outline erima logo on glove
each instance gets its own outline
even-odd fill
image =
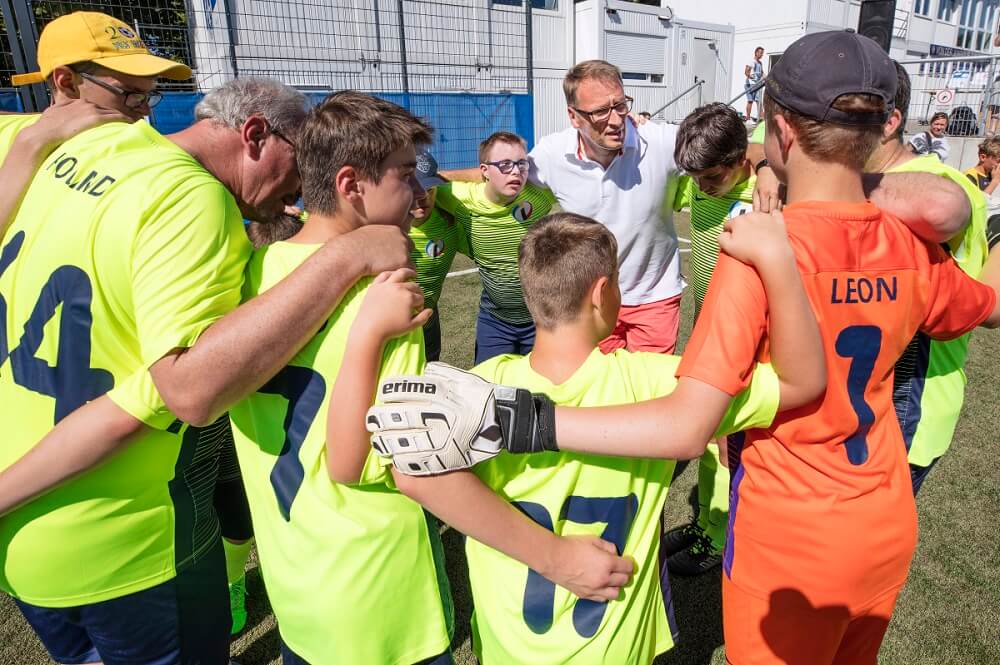
[[[433,383],[402,381],[390,383],[386,382],[382,384],[382,391],[383,395],[387,395],[402,392],[407,392],[429,394],[436,394],[436,385]]]

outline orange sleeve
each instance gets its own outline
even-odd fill
[[[677,376],[693,378],[713,386],[731,395],[735,395],[749,385],[758,349],[767,329],[767,301],[763,285],[756,270],[721,252],[713,273],[705,301],[677,372]]]
[[[926,313],[920,329],[934,339],[943,340],[954,339],[972,330],[989,317],[996,305],[996,293],[992,288],[977,281],[962,271],[950,256],[937,246],[932,246],[929,258],[928,275],[929,289]]]

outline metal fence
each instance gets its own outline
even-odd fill
[[[381,95],[428,119],[437,131],[434,149],[442,168],[474,164],[478,142],[495,130],[514,131],[533,143],[531,2],[516,0],[173,0],[105,0],[101,1],[1,0],[13,15],[29,16],[31,25],[18,27],[21,40],[36,39],[48,21],[70,11],[82,10],[107,12],[132,26],[154,53],[189,64],[195,73],[190,81],[162,84],[167,93],[151,119],[162,132],[172,131],[191,123],[193,106],[206,91],[237,76],[264,76],[276,78],[320,99],[334,90],[353,89]],[[28,61],[34,58],[34,43],[24,43]]]
[[[998,58],[993,56],[965,56],[901,61],[911,79],[911,96],[907,129],[910,134],[925,130],[936,113],[945,113],[948,119],[947,134],[952,136],[973,137],[996,133],[1000,126],[1000,82],[996,81],[1000,73]]]

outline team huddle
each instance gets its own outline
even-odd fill
[[[721,565],[726,659],[730,663],[874,664],[917,545],[916,493],[950,443],[962,401],[970,330],[1000,326],[1000,227],[975,183],[937,159],[903,150],[910,87],[906,73],[870,40],[848,31],[810,34],[794,43],[767,76],[759,132],[750,138],[737,111],[721,103],[702,106],[675,127],[633,117],[619,71],[603,60],[578,63],[563,81],[571,127],[530,147],[518,135],[499,131],[481,142],[478,169],[437,173],[431,125],[391,102],[353,91],[335,92],[313,107],[297,90],[270,79],[238,78],[204,95],[192,126],[164,137],[142,119],[157,102],[156,78],[187,79],[191,69],[151,55],[125,24],[103,14],[76,12],[51,22],[38,43],[40,71],[21,79],[48,84],[54,104],[42,114],[0,115],[0,409],[9,434],[0,454],[0,580],[56,663],[227,665],[231,639],[246,623],[244,570],[254,542],[286,664],[450,664],[455,617],[440,535],[441,522],[464,534],[473,605],[472,645],[481,664],[649,664],[678,640],[667,573],[694,575]],[[468,373],[440,363],[439,299],[456,253],[475,262],[482,282],[474,366]],[[682,284],[672,212],[690,209],[695,328],[682,357],[675,354]],[[700,458],[697,521],[664,530],[662,514],[677,460]]]

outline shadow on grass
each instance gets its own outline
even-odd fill
[[[250,641],[243,640],[246,646],[233,656],[240,663],[246,665],[276,662],[280,655],[280,638],[277,627],[273,624],[257,634],[262,624],[268,621],[272,616],[259,566],[253,566],[246,573],[248,621],[246,627],[238,637],[242,638],[247,637]]]

